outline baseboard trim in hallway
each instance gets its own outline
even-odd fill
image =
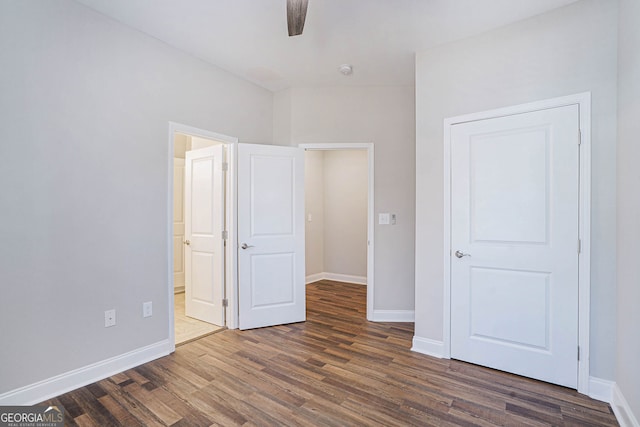
[[[323,272],[306,276],[306,285],[319,281],[324,280],[329,280],[339,282],[350,283],[354,284],[367,285],[367,276],[359,276],[342,274],[336,273]]]

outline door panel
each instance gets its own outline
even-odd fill
[[[578,308],[578,199],[579,182],[578,109],[576,105],[454,125],[451,136],[451,243],[451,356],[455,358],[574,388],[577,384]]]
[[[288,305],[294,303],[294,297],[296,292],[294,276],[295,270],[295,254],[289,253],[283,254],[273,254],[253,255],[251,258],[251,275],[252,281],[251,286],[253,307],[274,307],[278,305]],[[276,287],[268,285],[272,283],[283,284]]]
[[[295,220],[294,216],[295,186],[298,184],[294,181],[295,157],[264,156],[255,155],[250,158],[250,174],[253,178],[250,184],[253,195],[250,205],[251,231],[251,237],[272,237],[289,238],[293,237]],[[269,215],[263,215],[268,211]]]
[[[238,241],[241,246],[238,250],[239,294],[239,324],[241,329],[245,329],[304,321],[305,316],[304,245],[304,161],[303,150],[298,148],[263,145],[239,144],[238,151]]]
[[[471,195],[472,242],[547,243],[548,186],[548,125],[531,129],[520,129],[472,136],[470,142],[470,174]],[[494,215],[498,211],[502,215]]]
[[[548,350],[549,346],[549,283],[550,275],[546,273],[484,268],[472,268],[470,290],[471,336],[498,343]],[[504,318],[513,319],[514,323],[503,323]]]
[[[185,251],[186,276],[185,287],[185,315],[220,326],[224,325],[224,309],[222,305],[224,284],[224,241],[222,235],[224,228],[224,172],[222,167],[224,159],[224,146],[218,145],[186,152],[185,219],[185,238],[189,243]]]

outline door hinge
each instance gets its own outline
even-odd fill
[[[580,361],[580,346],[578,346],[577,351],[577,360]]]
[[[578,254],[582,253],[581,252],[581,239],[578,239],[577,250]]]
[[[228,232],[229,231],[226,230],[222,231],[222,238],[223,240],[227,240],[228,238]]]
[[[228,307],[228,300],[229,299],[225,298],[222,301],[222,306],[224,307]]]
[[[228,172],[228,166],[229,168],[228,162],[223,162],[222,165],[222,171],[226,172],[227,170]]]
[[[581,129],[579,129],[578,132],[578,143],[579,147],[581,145],[582,135]]]

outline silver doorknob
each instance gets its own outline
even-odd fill
[[[242,249],[247,249],[255,246],[252,245],[248,245],[245,243],[244,242],[241,246]]]
[[[454,253],[457,258],[463,258],[461,257],[469,256],[469,257],[472,255],[464,253],[459,250],[458,250]]]
[[[183,243],[188,246],[188,244],[189,246],[191,242],[189,240],[185,240]]]

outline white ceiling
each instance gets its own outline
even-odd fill
[[[578,0],[310,0],[303,35],[288,38],[286,18],[286,0],[75,0],[100,12],[217,66],[273,91],[290,87],[350,85],[414,85],[414,53],[436,45],[470,36],[573,3]],[[342,63],[353,64],[354,73],[347,78],[336,71]]]

